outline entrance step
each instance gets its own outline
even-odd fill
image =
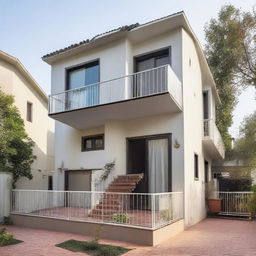
[[[143,174],[130,174],[126,175],[120,175],[115,178],[109,185],[105,192],[101,197],[100,202],[94,207],[88,217],[97,218],[112,219],[114,214],[118,212],[119,212],[123,205],[129,203],[130,197],[122,194],[117,194],[120,193],[132,193],[135,189],[137,185],[143,178]]]

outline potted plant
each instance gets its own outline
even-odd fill
[[[207,189],[207,202],[208,208],[210,213],[217,213],[221,212],[221,208],[222,200],[221,198],[218,198],[218,194],[215,187],[216,187],[213,180],[209,182],[208,182],[206,187]]]

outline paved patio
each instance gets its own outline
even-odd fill
[[[207,219],[160,245],[155,247],[146,247],[138,246],[126,243],[106,240],[101,240],[102,243],[108,243],[127,247],[135,249],[126,254],[127,256],[150,255],[175,255],[186,256],[190,255],[215,256],[232,256],[256,256],[256,222],[222,219]],[[24,243],[0,248],[0,256],[16,256],[20,255],[33,256],[47,256],[51,255],[58,256],[87,255],[83,253],[73,253],[60,248],[55,247],[54,245],[69,239],[90,240],[91,238],[85,236],[42,230],[32,229],[12,226],[8,226],[8,230],[14,233],[15,237],[24,241]]]

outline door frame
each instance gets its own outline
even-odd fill
[[[168,192],[172,192],[172,133],[164,133],[164,134],[144,135],[143,136],[129,137],[126,138],[126,174],[127,174],[130,163],[129,156],[129,141],[133,140],[144,139],[146,140],[146,144],[145,153],[146,154],[145,158],[146,158],[145,168],[148,172],[148,149],[147,144],[148,146],[148,140],[151,140],[156,139],[154,140],[161,139],[168,139],[168,183]],[[148,184],[148,192],[149,190],[149,182]]]

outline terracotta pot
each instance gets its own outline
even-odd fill
[[[213,213],[219,213],[221,210],[221,203],[222,199],[208,199],[208,207],[210,212]]]

